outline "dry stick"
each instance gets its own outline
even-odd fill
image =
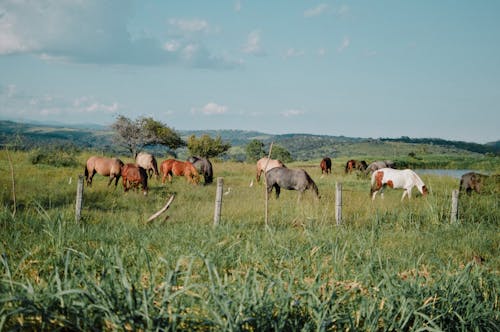
[[[8,148],[6,148],[6,151],[10,167],[11,175],[12,187],[13,205],[13,209],[12,216],[14,219],[16,212],[16,205],[17,207],[16,200],[15,179],[14,174],[14,170],[12,162]]]
[[[269,194],[267,188],[267,181],[266,174],[267,168],[271,155],[273,144],[273,142],[271,142],[267,160],[264,169],[264,174],[265,194],[265,221],[266,229],[268,226],[268,196]]]
[[[148,222],[152,221],[153,220],[159,216],[167,210],[172,202],[175,196],[176,195],[172,195],[164,207],[160,210],[151,216],[147,221]]]

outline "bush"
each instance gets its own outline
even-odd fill
[[[78,162],[74,155],[74,151],[64,151],[60,149],[37,149],[32,152],[30,156],[30,160],[33,165],[41,164],[58,167],[73,167],[78,166]]]

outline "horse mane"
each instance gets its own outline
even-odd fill
[[[304,172],[306,177],[308,181],[308,188],[312,188],[316,194],[317,196],[319,193],[319,191],[317,186],[313,180],[310,176],[305,170]]]

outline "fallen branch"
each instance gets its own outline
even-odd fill
[[[176,195],[172,195],[164,207],[160,210],[151,216],[147,221],[148,222],[152,221],[153,220],[159,216],[167,210],[172,202],[175,196]]]

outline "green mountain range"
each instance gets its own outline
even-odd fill
[[[267,147],[272,142],[286,148],[295,160],[308,160],[320,158],[324,156],[383,156],[390,157],[426,154],[477,154],[500,155],[500,141],[483,144],[459,141],[452,141],[436,138],[411,138],[407,137],[395,138],[361,138],[338,136],[303,134],[291,134],[275,135],[254,131],[232,130],[213,130],[201,131],[177,131],[185,139],[191,135],[199,136],[206,134],[212,137],[220,136],[223,141],[230,143],[232,147],[228,153],[228,159],[244,160],[245,147],[251,140],[256,139],[262,141]],[[114,146],[112,140],[113,132],[107,127],[93,125],[79,126],[39,124],[5,121],[0,121],[0,144],[15,146],[20,149],[28,149],[40,147],[55,147],[85,149],[91,149],[116,153],[124,151],[118,147]]]

